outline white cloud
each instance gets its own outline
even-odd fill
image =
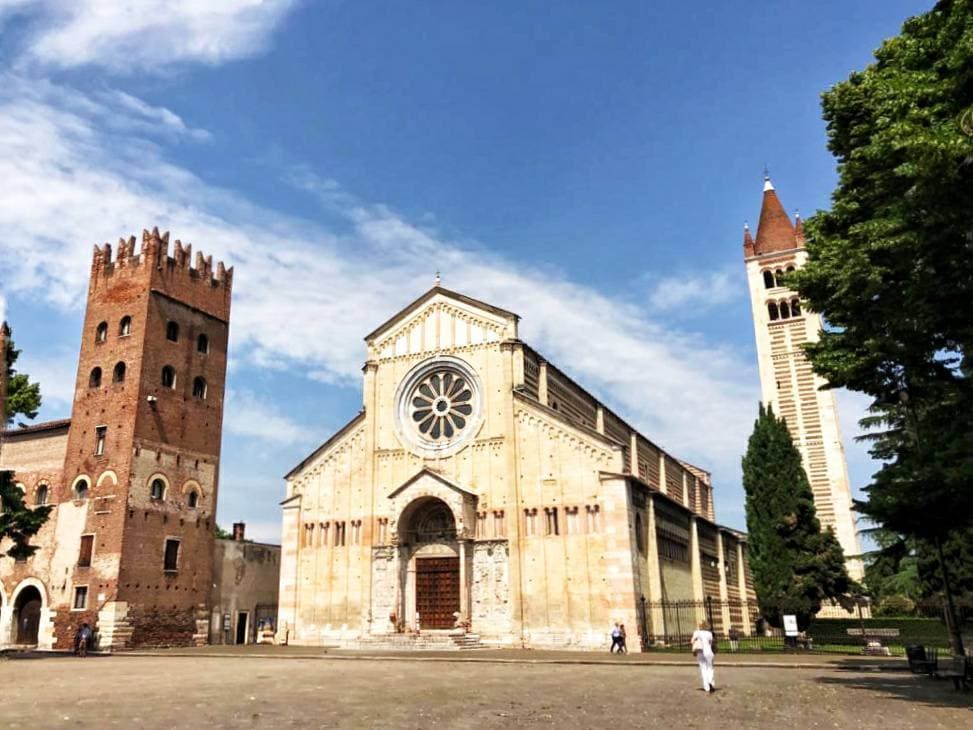
[[[279,443],[302,443],[316,437],[307,433],[298,424],[281,413],[275,405],[246,390],[239,391],[232,389],[226,394],[224,427],[228,432],[244,437]]]
[[[665,313],[681,312],[690,316],[707,312],[736,298],[746,284],[739,268],[692,274],[667,276],[650,282],[651,290],[648,299],[650,310],[654,312]]]
[[[32,2],[0,0],[0,18],[16,12],[25,14],[31,22],[26,43],[26,57],[30,60],[62,67],[93,65],[121,73],[163,68],[186,62],[214,64],[257,54],[266,47],[270,34],[296,2],[292,0],[139,0],[133,3],[114,0],[36,0]]]
[[[235,267],[231,355],[233,364],[304,372],[313,380],[359,387],[364,334],[429,287],[437,270],[443,271],[445,285],[522,314],[522,336],[562,368],[614,405],[623,417],[681,457],[713,469],[718,483],[735,483],[758,397],[753,363],[741,360],[733,350],[671,327],[642,308],[622,302],[554,272],[526,266],[477,247],[446,240],[434,230],[417,226],[385,207],[359,201],[332,181],[320,182],[304,170],[300,188],[316,195],[341,222],[337,227],[286,217],[213,187],[166,159],[163,147],[148,141],[140,126],[103,128],[104,114],[128,114],[135,105],[118,96],[113,107],[48,83],[21,94],[10,83],[0,90],[0,177],[8,185],[0,201],[0,280],[8,296],[40,297],[58,306],[76,309],[83,303],[92,244],[158,224]],[[246,393],[233,391],[227,399],[227,431],[249,437],[284,440],[300,437],[300,428],[278,410]],[[310,434],[314,442],[329,435]]]

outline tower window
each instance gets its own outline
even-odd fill
[[[87,498],[90,484],[87,478],[81,478],[75,483],[74,488],[75,498],[79,500],[83,500]]]
[[[178,341],[179,333],[179,324],[173,321],[168,321],[166,328],[166,338],[170,341],[174,342]]]
[[[168,365],[163,367],[161,375],[161,380],[162,386],[171,389],[175,389],[176,379],[176,374],[174,368]]]
[[[74,593],[74,598],[72,606],[72,610],[84,610],[87,605],[87,598],[88,586],[76,586]]]
[[[193,509],[197,508],[199,499],[199,494],[195,489],[189,492],[187,499],[188,508]]]
[[[108,323],[104,321],[97,326],[96,332],[96,343],[102,343],[107,340],[108,330]]]
[[[201,377],[196,377],[193,382],[193,397],[199,399],[205,399],[207,394],[207,385],[205,379]]]
[[[102,376],[102,371],[100,367],[96,367],[91,370],[89,377],[89,388],[97,388],[101,386]]]
[[[119,336],[127,336],[131,334],[131,317],[126,315],[120,320],[119,327]]]
[[[209,351],[209,342],[208,338],[206,334],[200,334],[197,339],[197,351],[200,353],[207,354]]]
[[[107,426],[98,426],[95,430],[96,439],[95,450],[94,452],[96,456],[102,456],[105,451],[105,444],[107,433]]]
[[[546,519],[545,524],[545,534],[550,536],[559,535],[558,514],[558,510],[555,506],[551,508],[545,508],[545,515]]]
[[[763,273],[765,288],[769,289],[774,288],[775,285],[773,273],[766,269]]]
[[[771,301],[768,305],[768,310],[769,318],[772,322],[779,319],[779,312],[777,304]]]
[[[790,311],[787,302],[780,302],[779,306],[781,319],[786,319],[790,317]]]
[[[179,548],[180,541],[176,539],[167,539],[165,543],[164,560],[164,571],[169,572],[177,572]]]
[[[78,563],[77,562],[78,567],[90,567],[92,562],[92,558],[94,542],[94,535],[81,535]]]
[[[46,484],[42,484],[37,487],[35,498],[35,505],[40,506],[46,505],[48,503],[49,493],[49,488]]]
[[[126,373],[126,366],[124,362],[118,362],[115,366],[113,372],[113,383],[120,383],[124,382]]]
[[[791,310],[792,316],[796,317],[801,316],[801,311],[800,304],[798,299],[794,299],[791,303]]]
[[[156,500],[163,500],[165,493],[165,482],[160,478],[156,478],[151,482],[150,493],[151,499]]]
[[[776,270],[774,274],[775,282],[778,287],[783,287],[783,282],[784,272],[781,270]]]

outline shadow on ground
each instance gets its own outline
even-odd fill
[[[973,690],[957,691],[950,680],[902,672],[891,673],[885,672],[875,672],[874,676],[862,673],[859,666],[851,661],[838,663],[831,668],[838,671],[816,678],[817,682],[826,685],[842,686],[849,689],[870,691],[890,699],[898,699],[937,707],[973,709]]]

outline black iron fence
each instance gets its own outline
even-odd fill
[[[680,601],[642,602],[639,620],[643,649],[650,651],[689,651],[693,632],[702,622],[713,632],[720,652],[770,652],[803,651],[904,656],[906,645],[917,644],[945,649],[949,646],[943,604],[930,602],[913,616],[903,617],[872,616],[867,604],[847,610],[838,605],[828,606],[795,635],[789,637],[782,628],[774,626],[766,619],[757,603],[708,598],[702,601]],[[957,606],[964,634],[973,634],[973,603]],[[775,613],[788,614],[789,610],[781,609]]]

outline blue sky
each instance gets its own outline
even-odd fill
[[[667,449],[714,471],[719,520],[744,527],[739,461],[754,417],[759,390],[741,248],[741,223],[758,218],[763,166],[768,165],[784,205],[808,215],[827,205],[835,178],[819,107],[819,93],[869,62],[876,45],[932,2],[570,3],[409,3],[153,0],[124,4],[85,0],[0,0],[0,257],[0,313],[11,320],[26,370],[41,380],[46,397],[41,419],[69,415],[91,245],[157,226],[236,267],[219,522],[248,521],[254,538],[277,539],[283,473],[358,411],[364,334],[431,285],[438,268],[446,285],[522,314],[523,337]],[[862,485],[872,469],[861,447],[851,442],[864,401],[845,394],[840,401],[853,482]]]

